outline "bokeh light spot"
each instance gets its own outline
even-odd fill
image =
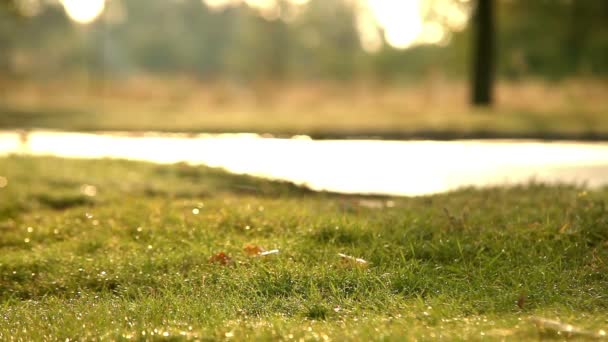
[[[87,24],[92,22],[98,18],[103,12],[105,7],[105,0],[60,0],[67,14],[72,20],[82,24]]]

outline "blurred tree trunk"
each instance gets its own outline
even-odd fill
[[[478,106],[490,106],[493,101],[493,92],[495,57],[495,27],[494,8],[495,4],[494,0],[478,0],[477,4],[473,17],[474,32],[473,53],[472,97],[472,104]]]

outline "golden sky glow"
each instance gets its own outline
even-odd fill
[[[406,48],[413,44],[420,35],[423,28],[423,19],[419,0],[402,1],[388,0],[367,0],[368,8],[376,22],[376,24],[382,28],[384,32],[384,37],[387,43],[396,48]]]
[[[405,48],[411,46],[421,35],[425,27],[420,6],[422,0],[359,0],[353,2],[357,15],[357,28],[359,32],[362,45],[365,50],[370,52],[377,51],[382,45],[383,38],[390,45],[397,48]],[[277,7],[277,0],[201,0],[211,8],[220,10],[225,8],[243,3],[260,11],[264,16]],[[290,0],[291,3],[301,5],[305,4],[310,0]],[[379,32],[384,31],[384,38]]]
[[[105,0],[60,0],[68,16],[74,21],[83,24],[87,24],[92,22],[100,16],[104,10],[105,6]]]
[[[469,0],[358,0],[357,5],[357,26],[363,48],[369,52],[374,52],[380,49],[383,41],[395,48],[402,49],[421,44],[444,44],[449,40],[451,31],[459,31],[465,28],[469,18],[470,12]]]
[[[369,52],[374,52],[380,49],[384,42],[395,48],[403,49],[419,44],[441,44],[446,42],[449,37],[450,30],[460,30],[464,28],[469,16],[466,5],[470,0],[435,0],[431,2],[427,0],[348,0],[355,8],[357,28],[359,33],[362,47]],[[87,24],[92,22],[99,17],[104,10],[107,0],[59,0],[69,17],[78,23]],[[211,9],[221,10],[227,7],[238,5],[243,3],[256,10],[267,19],[275,19],[279,17],[278,0],[200,0]],[[289,0],[293,5],[305,5],[310,0]],[[428,13],[433,13],[433,20],[425,20]],[[30,0],[24,0],[20,2],[26,4],[38,2]]]
[[[354,6],[357,17],[356,23],[362,46],[367,52],[374,52],[380,49],[384,41],[393,48],[403,49],[419,44],[442,44],[448,41],[450,30],[462,30],[468,21],[469,14],[466,5],[470,0],[434,0],[430,2],[426,0],[345,0]],[[219,10],[243,3],[259,11],[265,17],[271,19],[276,18],[277,0],[201,0],[210,8]],[[304,5],[310,0],[289,0],[292,4]],[[424,20],[428,13],[432,14],[433,20]]]

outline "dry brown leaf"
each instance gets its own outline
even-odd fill
[[[257,245],[250,244],[246,244],[243,249],[245,253],[249,256],[257,256],[264,252],[266,250],[262,247]]]
[[[231,263],[232,263],[232,259],[225,253],[223,252],[219,252],[219,253],[212,255],[209,259],[209,263],[216,263],[222,265],[227,265]]]
[[[245,253],[249,256],[254,257],[263,257],[276,254],[280,253],[278,249],[268,250],[268,251],[263,248],[263,247],[257,245],[249,244],[248,244],[243,247]]]

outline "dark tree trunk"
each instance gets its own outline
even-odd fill
[[[473,62],[472,91],[472,103],[477,106],[488,106],[492,104],[493,100],[495,45],[494,0],[478,0],[473,19],[474,23]]]

